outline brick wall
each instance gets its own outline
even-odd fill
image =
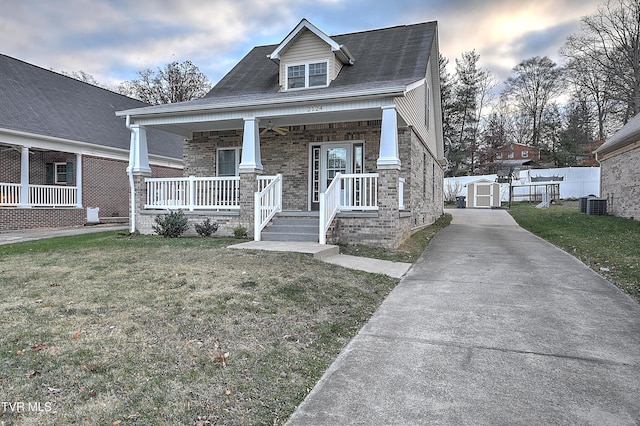
[[[31,229],[46,228],[53,228],[75,226],[83,226],[86,222],[86,210],[74,208],[56,208],[58,209],[40,208],[25,209],[19,208],[0,208],[0,231]]]
[[[207,218],[219,225],[218,229],[213,236],[233,236],[233,229],[240,224],[240,217],[238,212],[188,212],[183,212],[188,219],[189,227],[188,231],[183,235],[188,236],[197,236],[194,226],[196,224],[202,224]],[[161,216],[169,213],[165,211],[144,211],[137,216],[136,221],[136,228],[141,234],[150,235],[155,233],[152,227],[155,223],[155,218],[160,215]],[[252,229],[247,230],[252,232]]]
[[[600,158],[601,168],[601,197],[608,199],[607,205],[609,213],[621,217],[632,218],[640,221],[640,141]]]

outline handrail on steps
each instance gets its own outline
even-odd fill
[[[275,215],[277,213],[282,211],[282,174],[271,177],[274,179],[262,190],[254,193],[254,241],[261,241],[261,232],[264,228]],[[259,180],[264,180],[266,177],[260,177]]]

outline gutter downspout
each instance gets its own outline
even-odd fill
[[[130,217],[130,233],[134,233],[136,229],[136,219],[135,209],[136,205],[135,200],[135,190],[133,174],[132,170],[133,168],[133,146],[130,146],[129,161],[129,165],[126,170],[129,178],[131,203],[130,210],[131,208]],[[125,124],[127,128],[133,135],[133,131],[130,125],[130,115],[127,115]]]

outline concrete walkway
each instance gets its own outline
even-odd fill
[[[0,232],[0,245],[17,243],[55,237],[76,235],[99,232],[121,230],[127,230],[129,226],[115,225],[97,225],[93,226],[85,226],[61,228],[26,230]]]
[[[549,425],[553,424],[606,425],[640,425],[640,306],[578,260],[518,227],[506,211],[457,209],[449,211],[454,217],[452,224],[436,235],[421,258],[390,294],[371,319],[347,346],[289,420],[288,425]]]
[[[301,242],[255,241],[228,246],[228,248],[239,249],[262,250],[285,252],[295,252],[308,254],[322,261],[348,268],[373,273],[383,274],[395,278],[401,278],[408,272],[412,265],[409,263],[388,261],[348,255],[339,254],[339,247],[334,245],[325,245],[317,243]]]

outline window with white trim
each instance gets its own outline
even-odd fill
[[[312,87],[323,87],[328,85],[328,61],[319,62],[289,65],[287,67],[287,77],[286,86],[287,90],[296,89],[300,89]]]
[[[527,150],[523,150],[521,153],[521,157],[524,158],[528,158],[529,154]]]
[[[67,163],[65,162],[63,163],[54,163],[54,183],[57,184],[66,184],[67,182]]]
[[[217,153],[217,159],[216,168],[217,176],[239,176],[239,165],[241,157],[241,147],[231,147],[229,148],[218,148]]]

